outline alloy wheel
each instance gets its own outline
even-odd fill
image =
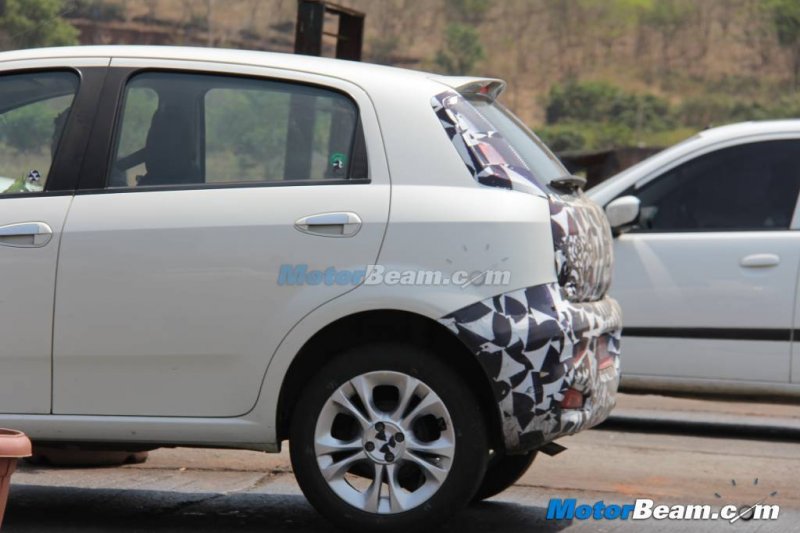
[[[441,398],[421,380],[400,372],[388,371],[375,371],[359,375],[340,385],[326,401],[318,417],[315,428],[314,447],[319,469],[328,486],[347,503],[365,512],[380,514],[400,513],[416,507],[429,500],[443,484],[450,471],[455,451],[455,434],[450,413]]]

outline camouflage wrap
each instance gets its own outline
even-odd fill
[[[512,450],[529,450],[560,437],[591,427],[605,419],[614,406],[619,377],[619,351],[621,328],[621,311],[616,301],[609,298],[590,303],[573,303],[563,298],[561,288],[554,283],[510,292],[476,303],[443,317],[441,321],[475,353],[491,381],[501,414],[506,448]],[[581,391],[586,399],[581,409],[562,409],[559,403],[569,388]]]
[[[585,197],[582,191],[559,194],[540,184],[512,147],[473,106],[457,93],[447,91],[433,98],[432,105],[443,127],[474,178],[479,184],[527,192],[548,197],[554,249],[554,266],[557,282],[513,291],[475,303],[445,316],[441,320],[477,357],[491,382],[501,415],[506,448],[514,452],[534,449],[561,436],[572,434],[602,422],[614,407],[619,378],[620,337],[622,325],[621,311],[616,301],[606,296],[610,284],[613,258],[611,231],[602,209]],[[583,407],[566,409],[560,404],[570,389],[580,392],[584,399]]]
[[[551,195],[550,200],[551,223],[555,253],[556,270],[559,284],[563,289],[567,299],[574,302],[589,302],[601,299],[609,290],[613,265],[613,245],[611,231],[602,208],[587,198],[581,190],[573,194],[560,196]]]
[[[447,91],[432,98],[431,104],[442,126],[472,175],[480,184],[490,186],[518,190],[543,196],[547,196],[527,166],[511,146],[476,109],[472,106],[460,95],[453,91]]]

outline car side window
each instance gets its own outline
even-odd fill
[[[74,72],[33,72],[0,76],[0,195],[43,192],[60,139],[79,84],[79,77]]]
[[[148,72],[134,77],[128,82],[108,183],[109,187],[141,188],[158,186],[248,184],[366,178],[365,167],[361,164],[363,147],[356,104],[349,98],[338,92],[313,86],[278,81],[227,76],[160,72]]]
[[[800,189],[800,139],[758,142],[726,148],[701,156],[669,171],[633,193],[641,200],[641,207],[638,231],[757,230],[787,229],[790,225]]]

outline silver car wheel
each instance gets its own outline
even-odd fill
[[[392,371],[376,371],[360,375],[342,384],[326,401],[316,421],[314,444],[318,467],[329,487],[347,503],[365,512],[380,514],[392,514],[406,511],[427,502],[443,484],[452,466],[455,449],[455,433],[449,411],[439,396],[423,382],[406,374]]]

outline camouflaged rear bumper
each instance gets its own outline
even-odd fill
[[[492,384],[502,421],[504,441],[507,451],[518,452],[535,449],[559,437],[572,434],[602,422],[614,407],[619,380],[619,353],[622,322],[620,308],[616,301],[608,297],[589,303],[572,303],[562,297],[562,290],[556,282],[510,292],[476,303],[443,317],[441,321],[476,355]],[[574,389],[583,394],[584,403],[582,408],[566,409],[559,405],[568,389]]]

